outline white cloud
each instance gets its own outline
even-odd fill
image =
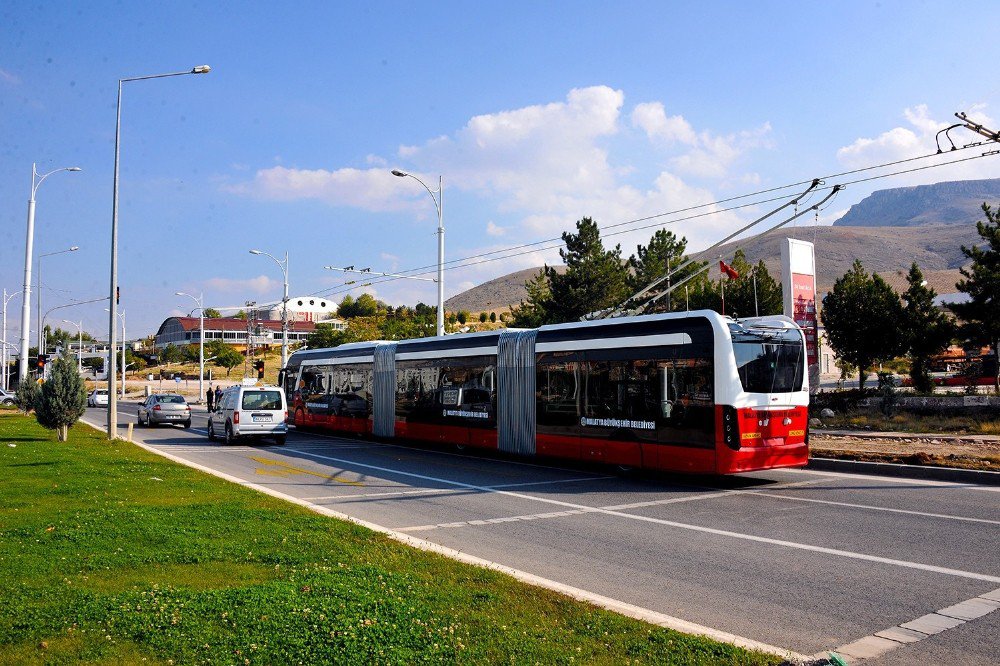
[[[241,279],[224,278],[220,277],[208,279],[204,284],[205,288],[224,293],[245,293],[264,294],[282,287],[283,283],[265,275],[261,275],[253,278]]]
[[[278,166],[270,168],[258,170],[252,182],[225,187],[229,191],[269,200],[288,201],[304,199],[318,199],[337,206],[350,206],[372,211],[389,211],[405,209],[410,205],[401,199],[400,188],[394,176],[383,168],[360,169],[344,168],[333,171],[322,169],[297,169]]]
[[[492,220],[487,223],[486,233],[490,236],[498,237],[506,234],[507,228],[496,225]]]
[[[926,104],[904,109],[903,115],[908,125],[893,128],[873,138],[862,137],[838,150],[837,156],[842,165],[850,169],[857,169],[935,153],[937,149],[936,133],[954,123],[951,119],[937,120],[932,117]],[[885,187],[925,184],[949,180],[990,178],[1000,176],[1000,166],[995,159],[986,158],[982,162],[978,160],[903,174],[886,183]],[[975,155],[972,151],[954,154],[950,151],[951,145],[943,134],[940,139],[944,153],[938,157],[919,162],[913,166],[925,166]],[[948,133],[959,147],[978,140],[980,136],[962,128],[955,128]],[[984,112],[985,105],[978,105],[970,109],[970,118],[989,127],[995,126],[995,122]]]
[[[0,80],[8,84],[13,85],[17,85],[21,83],[21,79],[12,73],[0,68]]]
[[[684,117],[679,115],[667,117],[663,104],[659,101],[649,103],[641,103],[634,108],[631,117],[633,126],[637,127],[645,131],[648,138],[652,140],[661,140],[672,143],[677,142],[694,146],[697,142],[697,136],[691,125]]]

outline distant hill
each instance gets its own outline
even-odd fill
[[[914,227],[804,227],[784,228],[749,241],[743,247],[751,264],[763,259],[770,273],[780,280],[780,249],[785,238],[790,237],[815,242],[818,268],[817,287],[822,295],[830,290],[835,280],[849,270],[855,258],[860,259],[867,270],[879,272],[897,291],[905,290],[905,275],[913,261],[917,262],[929,283],[939,294],[953,293],[965,258],[960,249],[961,245],[983,244],[973,225],[968,223],[964,225],[951,224]],[[485,311],[505,311],[509,305],[517,305],[528,296],[523,284],[538,273],[539,268],[518,271],[492,280],[446,300],[447,311],[467,310],[474,313]],[[697,258],[715,262],[721,254],[728,262],[743,241],[736,241],[709,253],[695,254]]]
[[[833,224],[837,227],[849,226],[860,227],[905,227],[947,224],[969,224],[983,218],[981,206],[984,202],[994,205],[1000,203],[1000,179],[945,182],[929,185],[881,190],[875,192],[850,208],[846,214]]]

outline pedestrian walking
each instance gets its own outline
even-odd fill
[[[206,393],[206,397],[207,407],[208,412],[214,412],[215,393],[213,387],[210,385]]]
[[[223,390],[222,392],[221,386],[217,386],[215,390],[215,402],[217,407],[221,407],[221,401]]]

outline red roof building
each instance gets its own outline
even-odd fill
[[[155,349],[162,349],[171,344],[178,346],[199,344],[200,319],[196,317],[170,317],[162,323],[155,336]],[[233,318],[204,318],[205,343],[218,340],[234,346],[246,346],[248,333],[246,320]],[[273,320],[256,320],[253,335],[254,344],[263,345],[280,345],[282,341],[282,322]],[[310,321],[288,321],[289,344],[304,341],[308,335],[314,331],[316,324]]]

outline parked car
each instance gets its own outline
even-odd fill
[[[0,404],[5,405],[15,405],[15,398],[14,393],[6,391],[7,390],[0,389]]]
[[[138,420],[140,425],[152,426],[167,423],[180,423],[185,428],[189,428],[192,422],[191,417],[191,409],[183,396],[176,394],[154,394],[146,399],[140,406],[138,412]]]
[[[242,386],[238,385],[229,388],[223,393],[215,412],[210,414],[208,422],[208,436],[211,441],[221,436],[226,444],[234,444],[237,438],[250,437],[268,437],[281,446],[285,443],[287,434],[287,408],[284,392],[277,386]]]
[[[96,389],[88,395],[87,403],[89,407],[108,406],[109,394],[107,389]]]

